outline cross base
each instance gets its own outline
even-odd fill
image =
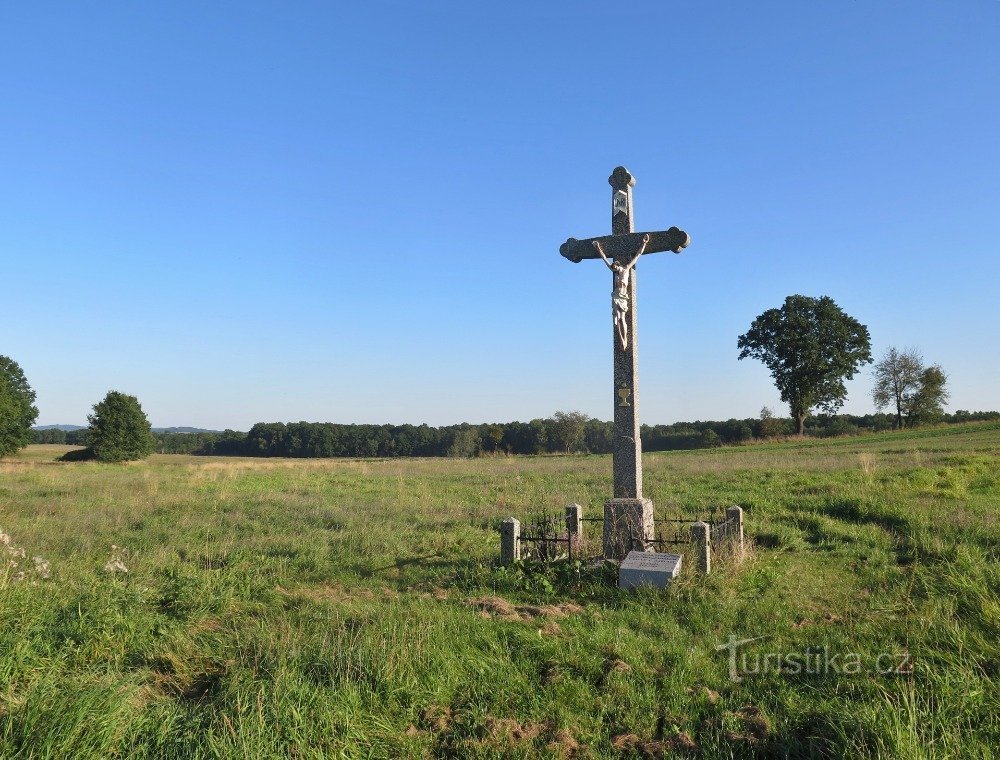
[[[647,542],[654,539],[653,502],[646,498],[616,498],[606,502],[604,512],[603,554],[606,559],[623,560],[631,550],[644,551],[650,550]]]

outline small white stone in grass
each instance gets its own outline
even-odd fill
[[[113,573],[129,573],[128,569],[118,558],[114,558],[107,563],[104,568],[106,572]]]
[[[11,541],[10,535],[0,531],[0,543],[10,546]]]
[[[38,576],[43,579],[48,579],[50,576],[50,563],[39,555],[32,558],[35,566],[35,570]]]

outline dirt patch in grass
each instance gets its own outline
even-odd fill
[[[572,603],[562,603],[554,605],[514,605],[501,597],[493,596],[467,598],[464,604],[479,611],[481,615],[487,618],[498,618],[514,621],[518,620],[529,621],[539,618],[565,618],[571,615],[583,612],[585,608]]]
[[[440,733],[446,731],[450,728],[453,718],[453,714],[450,707],[438,705],[430,705],[421,712],[419,723],[422,729],[436,733]]]
[[[506,738],[516,743],[527,742],[532,742],[540,736],[546,729],[546,724],[539,722],[529,721],[522,724],[514,718],[497,718],[489,716],[486,721],[488,731],[491,738]]]
[[[662,758],[694,753],[698,751],[698,746],[692,737],[685,730],[664,739],[644,740],[634,733],[620,734],[612,739],[612,747],[624,753],[647,758]]]
[[[552,752],[563,758],[573,758],[578,756],[581,751],[581,744],[574,738],[570,732],[564,729],[560,729],[555,732],[551,741],[548,743],[547,748]]]
[[[771,721],[763,714],[760,708],[754,705],[750,705],[739,708],[734,714],[739,720],[741,728],[740,732],[727,731],[725,735],[728,740],[734,742],[745,742],[752,744],[763,743],[770,736],[772,729]]]
[[[555,729],[551,722],[528,721],[523,723],[513,718],[497,718],[488,715],[486,719],[488,738],[494,742],[521,744],[535,744],[539,742],[545,742],[547,750],[562,758],[577,758],[581,751],[581,745],[567,729]]]
[[[518,618],[514,605],[501,597],[491,596],[484,597],[470,598],[465,601],[466,605],[481,612],[487,617],[494,616],[505,618]]]
[[[613,659],[605,663],[605,674],[616,673],[623,673],[630,672],[632,669],[630,665],[621,659]]]

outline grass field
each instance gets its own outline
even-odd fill
[[[990,758],[1000,754],[1000,424],[979,424],[872,436],[645,455],[646,489],[660,515],[699,514],[734,503],[744,505],[755,548],[743,564],[724,563],[705,581],[686,575],[666,593],[624,593],[563,563],[544,573],[496,568],[499,518],[559,510],[574,500],[595,516],[610,491],[610,458],[582,456],[461,460],[266,460],[161,456],[123,466],[56,462],[65,448],[38,445],[0,463],[0,528],[11,541],[0,577],[0,757],[100,758],[469,757],[781,757]],[[743,646],[736,659],[739,681],[731,679],[725,644],[730,637],[763,639]],[[115,559],[129,572],[105,570]]]

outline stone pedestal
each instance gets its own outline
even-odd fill
[[[623,560],[630,551],[649,551],[648,542],[654,538],[653,502],[648,498],[616,498],[605,502],[604,519],[603,552],[606,559]]]

